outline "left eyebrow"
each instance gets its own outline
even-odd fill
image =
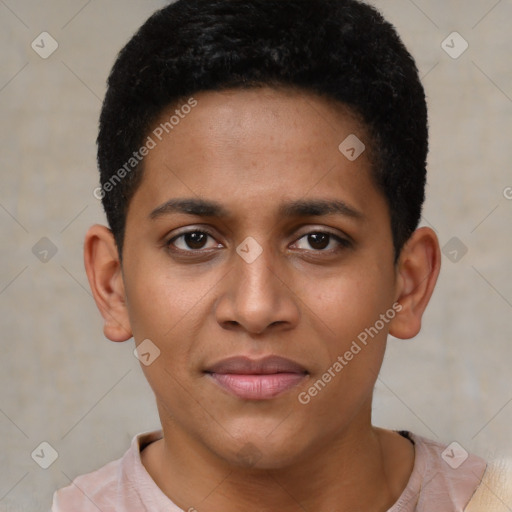
[[[322,216],[331,214],[335,214],[356,219],[360,219],[365,218],[363,214],[343,201],[339,200],[328,200],[319,199],[315,200],[299,200],[286,203],[280,206],[279,210],[279,214],[284,217],[317,216]]]
[[[312,200],[297,200],[282,204],[278,207],[278,214],[283,217],[306,217],[323,216],[331,214],[335,214],[356,219],[363,219],[364,215],[359,211],[340,200],[333,200],[316,199]],[[218,202],[208,200],[189,198],[184,199],[172,199],[155,208],[149,215],[150,219],[154,219],[168,214],[177,213],[182,213],[196,216],[225,218],[229,216],[230,212]]]

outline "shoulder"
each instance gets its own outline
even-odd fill
[[[458,442],[446,443],[433,440],[408,432],[400,432],[404,436],[409,438],[414,444],[415,450],[415,457],[414,466],[407,487],[396,506],[396,510],[418,510],[425,511],[450,510],[463,511],[479,486],[487,466],[486,461],[478,456],[469,453]]]
[[[143,470],[140,460],[140,451],[148,444],[162,436],[161,431],[137,434],[132,440],[130,448],[126,451],[122,458],[110,462],[98,470],[76,477],[70,485],[59,490],[54,493],[51,512],[73,512],[77,510],[81,512],[117,512],[127,510],[136,510],[141,498],[137,486],[150,487],[157,487]]]
[[[458,442],[445,443],[418,436],[413,436],[419,447],[419,451],[430,464],[430,476],[432,480],[433,490],[437,489],[445,491],[462,510],[479,485],[487,466],[487,462],[482,458],[469,452]]]
[[[412,436],[419,445],[419,452],[423,453],[426,460],[431,460],[433,470],[429,473],[433,483],[438,482],[430,489],[433,493],[436,487],[446,495],[450,495],[456,505],[465,512],[510,512],[512,508],[512,458],[493,460],[488,462],[477,456],[469,453],[459,444],[454,442],[447,445],[417,436]],[[433,499],[443,499],[437,492]],[[441,459],[447,464],[441,464]],[[430,492],[426,492],[427,497]]]
[[[113,500],[117,493],[118,474],[119,474],[122,459],[118,459],[107,464],[101,468],[93,472],[76,477],[71,484],[55,492],[53,497],[52,512],[66,512],[74,510],[79,510],[82,512],[97,512],[100,505],[102,512],[110,512],[115,510],[115,504]]]
[[[489,462],[481,483],[464,512],[507,512],[512,510],[512,459],[502,459]]]

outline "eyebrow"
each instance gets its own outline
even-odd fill
[[[221,204],[211,200],[193,199],[172,199],[159,206],[152,211],[149,216],[152,220],[162,216],[174,213],[181,213],[198,216],[219,217],[226,217],[230,214]]]
[[[283,204],[279,208],[279,215],[286,217],[313,216],[322,216],[331,214],[335,214],[357,219],[361,219],[364,217],[362,213],[341,200],[331,200],[318,199],[314,200],[298,200]]]
[[[318,199],[306,200],[302,199],[281,204],[278,209],[279,215],[285,217],[296,217],[319,216],[334,214],[356,219],[361,219],[365,216],[359,211],[340,200],[332,200]],[[218,202],[209,200],[190,198],[182,199],[171,199],[154,209],[149,215],[150,219],[155,219],[167,215],[175,213],[180,213],[204,217],[213,217],[224,218],[229,216],[230,212]]]

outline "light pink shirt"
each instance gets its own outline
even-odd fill
[[[142,464],[140,454],[141,450],[150,443],[162,437],[162,431],[138,434],[133,439],[130,448],[123,457],[106,465],[97,471],[77,477],[70,485],[54,493],[52,512],[142,512],[183,512],[158,487]],[[464,461],[465,453],[455,446],[447,449],[446,445],[409,433],[415,445],[415,461],[409,481],[401,496],[387,512],[462,512],[480,483],[486,467],[486,461],[474,455],[469,455]],[[192,503],[189,510],[194,510]]]

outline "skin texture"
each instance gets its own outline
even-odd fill
[[[128,208],[122,266],[110,231],[104,226],[91,226],[85,240],[85,265],[93,294],[105,321],[104,334],[113,341],[150,339],[160,350],[160,356],[142,369],[155,394],[165,437],[142,451],[143,464],[160,488],[181,508],[212,512],[248,511],[353,510],[387,511],[407,485],[415,457],[412,443],[393,432],[371,426],[372,391],[383,360],[388,332],[399,338],[411,338],[419,332],[422,315],[436,283],[440,265],[439,243],[431,229],[421,228],[414,233],[395,262],[387,201],[371,180],[369,149],[352,163],[337,148],[350,133],[365,141],[365,128],[344,108],[305,92],[265,89],[197,93],[197,106],[145,157],[143,178]],[[271,354],[286,357],[301,365],[308,372],[296,386],[268,400],[244,400],[222,389],[204,370],[235,354],[257,359]],[[402,308],[307,405],[298,400],[351,345],[357,337],[396,304]],[[151,212],[173,198],[215,200],[229,212],[222,218],[171,212],[151,217]],[[278,206],[295,200],[341,200],[358,215],[337,214],[283,216]],[[248,237],[254,237],[263,252],[249,264],[235,250]],[[210,235],[195,245],[179,234],[207,229]],[[312,238],[306,235],[325,231],[346,241],[340,244],[334,237]],[[168,118],[174,106],[156,124]]]

